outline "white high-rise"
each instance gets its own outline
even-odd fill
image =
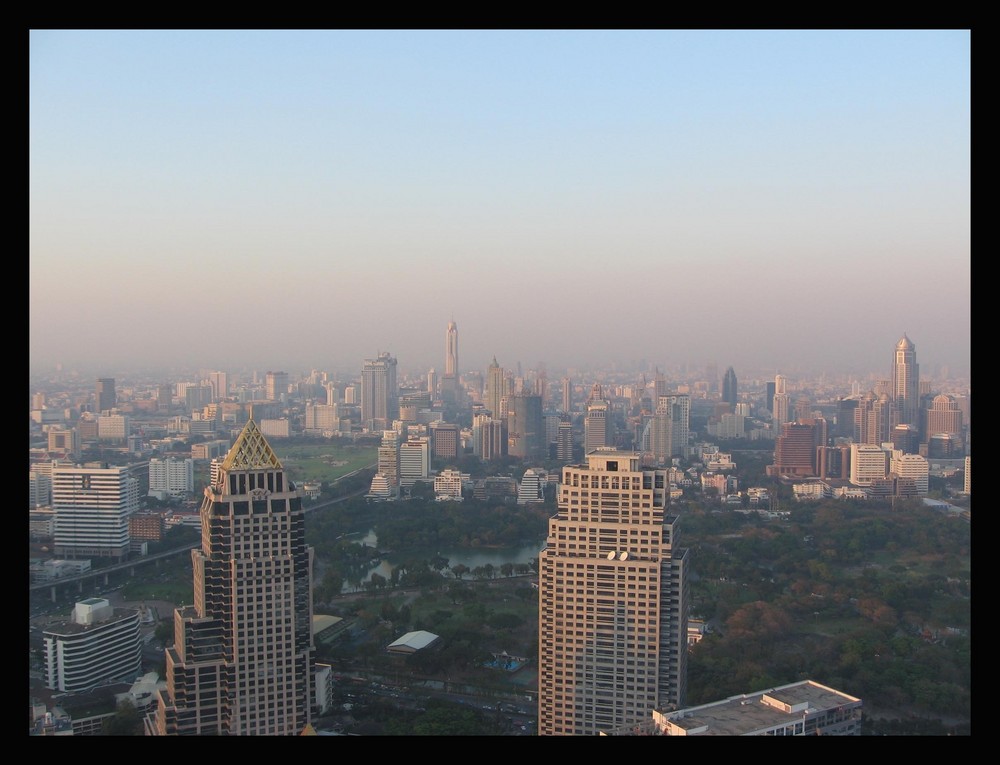
[[[892,371],[892,398],[898,418],[894,424],[910,424],[919,426],[919,367],[917,363],[915,346],[904,333],[903,337],[899,340],[895,347]]]
[[[88,467],[57,465],[52,469],[52,504],[55,515],[55,555],[69,558],[109,557],[119,559],[127,557],[130,539],[127,518],[139,510],[139,482],[128,467]]]

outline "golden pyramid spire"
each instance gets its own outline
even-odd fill
[[[226,457],[221,468],[225,470],[240,470],[264,468],[283,469],[281,464],[274,452],[254,421],[251,417],[238,437]]]

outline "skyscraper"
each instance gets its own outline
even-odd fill
[[[175,610],[175,645],[166,650],[166,689],[159,692],[155,710],[145,722],[148,735],[299,735],[310,721],[313,700],[312,575],[312,549],[306,545],[301,491],[285,476],[283,467],[251,416],[219,469],[216,481],[205,488],[201,509],[202,545],[191,553],[194,575],[194,605]]]
[[[387,352],[381,352],[376,359],[369,359],[365,361],[362,371],[361,394],[361,414],[362,426],[370,431],[385,430],[399,415],[399,406],[397,376],[397,360]]]
[[[892,424],[911,424],[919,427],[918,413],[919,407],[919,369],[916,359],[915,346],[904,333],[903,337],[899,340],[895,348],[892,372],[892,397],[897,415],[897,421]]]
[[[459,375],[458,360],[458,343],[457,324],[453,320],[448,323],[446,335],[445,375],[457,379]]]
[[[723,379],[722,398],[729,405],[731,413],[735,411],[735,407],[738,400],[737,378],[733,367],[729,366],[726,371]]]
[[[589,735],[646,722],[654,709],[676,709],[685,703],[687,662],[687,627],[689,604],[688,551],[677,546],[678,518],[667,513],[669,483],[666,469],[642,468],[639,453],[604,449],[587,454],[587,465],[564,466],[558,490],[558,513],[550,519],[546,545],[539,557],[539,630],[538,729],[539,735]]]
[[[595,384],[592,390],[591,396],[587,403],[584,425],[584,454],[588,454],[595,449],[614,445],[614,421],[610,402],[604,396],[601,384]]]
[[[114,378],[98,378],[96,386],[96,410],[98,413],[110,410],[115,408],[117,404]]]
[[[519,394],[508,397],[507,431],[508,435],[508,454],[515,457],[535,459],[547,456],[547,447],[541,397],[529,394]]]
[[[72,559],[76,558],[109,557],[121,560],[127,557],[130,540],[127,519],[139,509],[139,481],[128,467],[84,467],[68,465],[55,465],[52,470],[52,504],[55,515],[54,530],[54,551],[56,555]]]
[[[485,405],[494,419],[501,419],[503,415],[501,413],[501,400],[506,393],[505,388],[505,373],[503,368],[499,366],[495,357],[488,369],[486,383]]]

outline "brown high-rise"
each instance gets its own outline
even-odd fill
[[[205,489],[201,510],[202,545],[191,553],[194,572],[194,604],[174,611],[175,645],[166,651],[166,689],[159,693],[154,712],[145,720],[148,735],[300,735],[310,722],[313,699],[312,578],[312,549],[305,544],[302,493],[286,476],[280,462],[251,417],[222,464],[214,482]]]
[[[547,542],[539,557],[539,630],[538,729],[539,735],[590,735],[647,722],[653,710],[676,709],[684,704],[686,688],[688,602],[688,551],[677,546],[678,518],[667,513],[669,486],[667,470],[641,467],[639,453],[600,448],[587,455],[587,464],[564,466],[558,492],[558,513],[550,519]]]

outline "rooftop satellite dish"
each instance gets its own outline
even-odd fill
[[[628,553],[627,551],[623,551],[619,556],[619,560],[621,561],[625,561],[628,557]]]
[[[616,553],[613,551],[608,553],[607,558],[608,560],[612,560],[616,557]]]

